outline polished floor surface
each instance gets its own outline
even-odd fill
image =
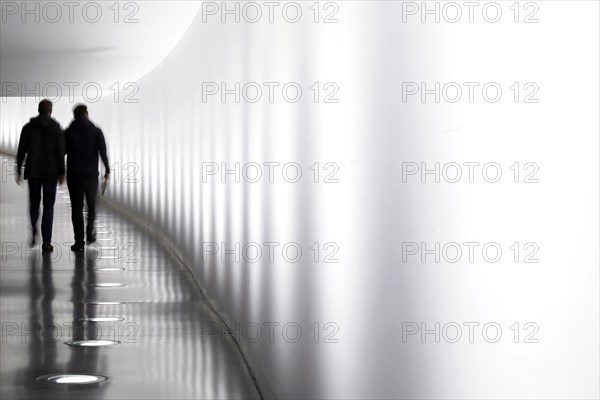
[[[59,187],[55,209],[53,239],[56,248],[53,253],[42,254],[39,243],[32,249],[28,244],[27,184],[15,185],[12,175],[6,172],[13,159],[2,157],[2,181],[0,185],[0,237],[2,245],[0,276],[0,314],[2,326],[2,340],[0,346],[0,399],[148,399],[257,398],[256,393],[237,354],[225,341],[222,335],[208,335],[216,325],[209,321],[205,305],[186,271],[174,261],[150,235],[105,209],[98,209],[97,224],[98,245],[87,247],[84,254],[75,255],[69,248],[73,241],[67,185]],[[67,384],[47,383],[36,379],[44,375],[93,374],[109,379],[91,384]],[[73,347],[71,341],[90,340],[89,344],[113,343],[107,346]],[[92,318],[106,318],[97,322]]]

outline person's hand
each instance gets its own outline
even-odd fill
[[[17,173],[16,175],[15,173],[15,181],[17,185],[21,185],[20,184],[22,181],[21,174]]]
[[[64,181],[64,175],[60,175],[58,178],[59,185],[62,185]]]
[[[103,196],[105,192],[106,191],[107,185],[109,181],[109,175],[107,174],[105,174],[102,181],[101,186],[101,192]]]

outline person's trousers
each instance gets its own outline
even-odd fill
[[[83,215],[84,197],[87,204],[87,212],[88,210],[86,232],[88,238],[93,235],[95,215],[95,205],[98,188],[98,176],[81,176],[69,174],[67,177],[67,183],[71,201],[71,216],[74,233],[74,238],[76,243],[84,243],[84,222]]]
[[[30,218],[32,227],[35,231],[39,215],[40,203],[42,199],[42,192],[43,194],[43,210],[41,226],[43,242],[51,242],[52,238],[53,217],[57,186],[57,179],[28,178],[30,211]]]

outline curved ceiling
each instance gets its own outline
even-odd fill
[[[201,6],[202,1],[88,2],[30,2],[0,1],[2,16],[0,27],[0,79],[2,83],[1,96],[14,96],[29,95],[33,92],[52,91],[55,83],[64,91],[71,87],[75,97],[86,84],[99,85],[104,95],[109,93],[108,88],[117,83],[122,87],[127,83],[134,82],[149,72],[164,60],[186,32]]]

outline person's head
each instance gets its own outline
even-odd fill
[[[38,111],[40,115],[50,116],[52,113],[53,108],[53,104],[50,100],[44,99],[38,104]]]
[[[87,106],[83,104],[77,104],[73,110],[74,117],[75,119],[88,118],[88,113]]]

